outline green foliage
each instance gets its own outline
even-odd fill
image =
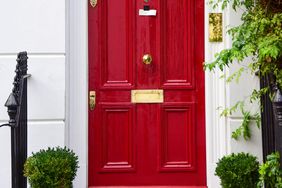
[[[78,158],[73,151],[66,148],[56,147],[58,148],[49,148],[46,150],[41,150],[37,153],[33,153],[31,157],[29,157],[25,163],[24,168],[24,176],[26,176],[32,188],[71,188],[73,179],[75,178],[78,166]]]
[[[237,10],[237,8],[244,6],[248,9],[249,9],[254,6],[254,2],[256,1],[253,0],[210,0],[210,4],[214,5],[213,6],[213,8],[216,8],[219,4],[223,5],[220,7],[223,9],[225,9],[230,2],[232,4],[232,8],[235,10]]]
[[[260,115],[259,113],[251,114],[251,112],[247,111],[244,110],[245,101],[238,101],[237,103],[230,108],[226,108],[222,111],[221,116],[225,116],[226,117],[233,114],[235,112],[239,110],[240,110],[243,116],[243,120],[241,125],[236,130],[232,132],[232,138],[235,138],[233,139],[238,140],[241,135],[245,140],[249,140],[251,137],[250,125],[251,121],[255,121],[257,127],[260,128]],[[253,98],[255,97],[250,97]]]
[[[232,47],[229,49],[225,49],[215,55],[215,61],[204,64],[204,68],[211,71],[217,69],[217,68],[223,71],[225,67],[229,67],[234,63],[236,63],[242,67],[237,71],[226,78],[227,83],[234,81],[238,82],[241,76],[244,72],[253,75],[256,73],[261,77],[266,75],[271,74],[276,78],[276,83],[281,90],[282,88],[282,10],[278,11],[272,12],[267,8],[264,0],[211,0],[210,4],[215,8],[221,5],[222,10],[226,8],[230,3],[235,11],[240,8],[245,10],[241,17],[242,24],[236,27],[231,28],[228,32],[232,38]],[[230,108],[223,111],[222,114],[226,116],[231,114],[240,109],[244,118],[242,125],[233,133],[232,137],[236,139],[241,135],[246,139],[250,139],[250,133],[248,125],[254,117],[255,121],[259,118],[257,114],[253,115],[248,111],[241,108],[247,100],[245,98],[244,101],[240,101]],[[269,88],[263,88],[259,90],[254,90],[248,99],[250,103],[258,102],[260,104],[261,97],[266,94],[271,94]],[[251,62],[245,63],[244,60],[248,57],[253,57]]]
[[[241,153],[235,154],[233,152],[233,154],[226,156],[219,160],[215,171],[215,175],[219,176],[223,188],[240,188],[244,187],[249,188],[255,188],[257,185],[259,178],[258,167],[259,169],[259,163],[257,160],[257,158],[249,154],[245,153]]]
[[[232,37],[233,43],[232,48],[223,50],[217,54],[214,62],[205,65],[205,68],[211,70],[215,69],[217,67],[223,70],[225,66],[229,66],[235,61],[242,62],[246,57],[253,56],[257,57],[256,61],[251,62],[248,67],[255,70],[259,70],[260,74],[264,75],[271,72],[276,76],[281,73],[277,65],[277,60],[281,57],[282,53],[282,29],[281,25],[282,19],[282,13],[278,14],[268,14],[263,11],[258,5],[251,10],[253,11],[245,12],[242,17],[243,24],[237,27],[232,28],[228,32]]]
[[[282,188],[282,172],[280,168],[280,156],[278,152],[276,152],[267,156],[267,161],[259,167],[259,180],[258,187],[263,187],[264,183],[268,188]]]
[[[245,140],[249,140],[251,137],[251,132],[249,126],[250,126],[250,122],[251,120],[255,120],[256,124],[259,129],[260,125],[260,115],[258,113],[253,116],[252,117],[249,111],[245,112],[244,110],[242,111],[243,117],[243,121],[239,128],[232,132],[232,139],[233,137],[236,141],[242,135]]]

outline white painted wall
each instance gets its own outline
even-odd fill
[[[219,107],[224,108],[232,106],[237,101],[251,94],[252,88],[259,88],[259,80],[256,76],[252,77],[246,74],[243,74],[238,84],[235,83],[227,84],[224,79],[219,78],[224,74],[230,75],[239,68],[235,64],[222,72],[218,70],[214,72],[206,72],[206,124],[207,146],[207,166],[208,186],[212,188],[220,188],[220,183],[218,177],[214,176],[217,160],[226,154],[242,152],[248,152],[258,157],[259,160],[262,161],[262,145],[261,130],[259,129],[252,123],[251,128],[252,136],[251,140],[247,141],[240,139],[236,141],[230,137],[234,130],[239,127],[243,119],[241,113],[236,113],[228,117],[221,117]],[[212,43],[208,41],[208,33],[206,30],[206,45],[205,50],[206,62],[210,62],[214,59],[214,55],[224,48],[231,48],[231,41],[230,36],[224,34],[224,38],[223,42],[217,43]],[[223,13],[223,26],[226,33],[227,26],[235,26],[240,24],[240,13],[233,12],[231,8],[227,8]],[[207,5],[210,0],[206,0],[206,26],[208,26],[208,13],[215,12],[223,12],[219,9],[214,10]],[[252,109],[256,109],[253,106],[247,105],[247,108]]]
[[[231,133],[239,127],[243,120],[241,112],[239,114],[238,112],[227,118],[228,136],[228,153],[237,152],[249,152],[257,156],[260,161],[262,161],[262,144],[261,129],[257,128],[254,121],[250,124],[252,136],[250,140],[246,141],[242,138],[237,141],[231,138]],[[231,84],[226,84],[226,90],[227,102],[228,106],[235,105],[236,101],[243,100],[249,96],[250,96],[254,88],[259,88],[260,86],[259,78],[256,76],[250,76],[250,73],[244,73],[241,78],[238,84],[234,82],[230,83]],[[239,17],[241,12],[237,13],[230,9],[227,19],[228,19],[229,26],[235,26],[241,23]],[[247,104],[245,109],[249,109],[252,113],[259,112],[259,106],[256,104]],[[234,72],[238,70],[241,66],[235,64],[231,66],[227,72],[227,75],[231,75]],[[244,62],[252,61],[250,57]]]
[[[4,104],[12,88],[12,82],[15,74],[16,56],[17,52],[25,50],[29,53],[29,58],[28,62],[29,68],[28,72],[33,76],[28,81],[28,116],[29,120],[28,127],[28,153],[34,152],[49,146],[61,146],[65,145],[65,54],[66,50],[65,45],[65,0],[19,0],[7,1],[1,0],[0,13],[0,24],[1,22],[0,36],[0,123],[7,123],[8,117]],[[0,188],[11,188],[10,165],[10,129],[6,127],[0,129],[0,146],[1,150],[0,157]]]
[[[29,118],[29,138],[28,153],[50,146],[66,145],[72,148],[79,155],[80,163],[80,168],[74,184],[75,188],[87,187],[87,85],[88,81],[87,72],[88,65],[87,60],[87,0],[27,0],[23,1],[19,0],[9,1],[0,0],[0,21],[1,25],[0,36],[0,123],[5,123],[8,119],[4,104],[12,88],[12,83],[16,61],[16,53],[22,50],[29,51],[29,72],[33,76],[28,80]],[[261,141],[260,130],[254,128],[254,134],[252,140],[248,142],[242,141],[237,142],[231,139],[230,133],[242,122],[242,116],[237,114],[227,118],[219,117],[220,112],[216,109],[220,106],[227,107],[235,100],[247,94],[251,86],[258,86],[258,78],[249,79],[244,75],[240,85],[227,85],[223,79],[219,79],[221,73],[217,71],[213,73],[206,73],[206,112],[208,185],[212,188],[219,188],[219,181],[214,175],[215,164],[220,157],[231,152],[248,151],[254,153],[261,159]],[[0,128],[0,188],[10,188],[10,128]],[[216,52],[231,45],[228,37],[221,43],[208,43],[208,35],[206,31],[206,61],[210,61]],[[224,25],[239,23],[239,16],[228,10],[224,14]],[[206,25],[209,12],[215,12],[206,7]],[[233,68],[224,72],[228,73],[234,71]]]

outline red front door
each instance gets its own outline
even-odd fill
[[[96,91],[96,105],[94,110],[89,110],[89,186],[158,186],[162,185],[171,186],[181,186],[202,187],[206,186],[205,142],[204,87],[204,74],[202,66],[204,59],[204,0],[143,0],[98,0],[96,7],[89,6],[89,91]],[[147,53],[153,58],[151,62],[143,62],[143,57]],[[149,5],[150,11],[144,12],[144,5]],[[133,101],[134,91],[140,94]]]

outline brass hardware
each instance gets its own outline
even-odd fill
[[[131,93],[131,102],[134,103],[163,103],[164,101],[164,94],[163,90],[132,90]]]
[[[90,91],[89,94],[89,107],[92,112],[95,108],[96,102],[96,92],[94,91]]]
[[[143,63],[147,65],[151,64],[152,60],[153,60],[151,55],[149,54],[145,54],[142,59],[143,59]]]
[[[93,8],[95,8],[97,4],[97,1],[99,0],[90,0],[90,3]]]
[[[209,41],[212,42],[222,42],[223,40],[223,34],[222,17],[222,13],[209,13]]]

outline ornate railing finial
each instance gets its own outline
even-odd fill
[[[12,188],[27,188],[27,183],[26,179],[23,175],[23,171],[24,163],[27,157],[27,78],[31,75],[27,75],[27,68],[28,70],[27,61],[28,57],[27,56],[27,52],[20,52],[17,56],[17,63],[15,72],[16,74],[14,78],[13,84],[14,86],[11,93],[6,101],[5,105],[8,109],[8,114],[10,119],[7,124],[0,125],[0,127],[5,126],[11,126],[11,146],[12,168]]]

